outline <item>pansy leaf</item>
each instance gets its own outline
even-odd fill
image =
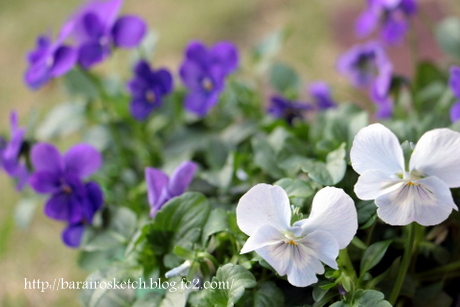
[[[329,153],[326,158],[326,163],[319,161],[311,161],[302,165],[301,169],[305,172],[315,181],[321,184],[326,185],[334,185],[342,180],[346,170],[346,165],[345,156],[346,154],[345,143],[342,143],[339,148]]]
[[[276,90],[281,93],[288,94],[292,92],[296,93],[298,88],[300,85],[300,79],[295,70],[288,66],[282,63],[276,63],[270,68],[269,79],[270,85]]]
[[[81,96],[85,98],[92,99],[97,98],[99,94],[98,90],[96,86],[93,82],[90,77],[89,77],[81,70],[76,70],[74,69],[66,74],[64,77],[64,83],[67,90],[71,95],[76,96]]]
[[[227,214],[225,210],[221,208],[216,209],[212,210],[206,223],[202,231],[202,245],[204,246],[209,237],[214,234],[219,232],[228,230],[230,228]]]
[[[267,307],[280,307],[284,306],[284,295],[282,291],[277,287],[275,283],[271,282],[264,282],[258,286],[258,288],[254,296],[254,306]]]
[[[377,307],[390,307],[392,306],[388,301],[384,300],[384,294],[378,291],[374,290],[359,290],[354,294],[354,298],[353,302],[346,301],[336,302],[329,306],[334,307],[370,307],[368,306]]]
[[[285,190],[289,197],[299,197],[306,198],[312,196],[315,190],[314,189],[310,184],[305,181],[299,179],[283,178],[274,183],[274,184],[280,186]]]
[[[444,52],[452,56],[459,58],[460,56],[460,19],[453,17],[449,17],[444,19],[436,26],[435,30],[435,34],[439,45]]]
[[[385,254],[389,246],[392,242],[392,240],[387,240],[385,241],[377,242],[369,246],[365,252],[361,261],[360,268],[360,275],[363,276],[367,272],[378,264],[381,260]]]
[[[261,136],[254,136],[251,142],[254,154],[254,163],[258,166],[268,174],[274,178],[278,178],[283,177],[284,173],[277,165],[277,161],[275,157],[275,153],[267,141]]]
[[[51,110],[43,122],[38,126],[36,135],[38,139],[47,140],[57,137],[65,137],[81,129],[85,125],[84,110],[84,105],[75,103],[67,103],[58,105]]]

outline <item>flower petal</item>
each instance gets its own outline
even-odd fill
[[[136,16],[122,16],[116,21],[114,26],[112,29],[112,34],[115,45],[125,48],[131,48],[135,47],[140,44],[146,32],[146,25],[144,21],[140,18]]]
[[[458,66],[452,66],[450,69],[449,86],[453,93],[456,98],[460,99],[460,67]]]
[[[194,162],[186,161],[177,167],[171,177],[169,182],[168,189],[171,197],[179,196],[185,192],[190,184],[194,176],[197,166]]]
[[[187,59],[198,63],[202,66],[206,66],[208,56],[208,52],[206,46],[204,45],[199,41],[191,41],[187,46],[186,48],[185,55]]]
[[[63,171],[63,160],[58,150],[53,145],[45,143],[38,143],[32,148],[31,155],[31,161],[36,172],[37,171],[47,171],[52,172],[58,174]]]
[[[146,120],[153,111],[154,110],[156,105],[147,101],[139,99],[135,99],[131,102],[130,107],[130,112],[133,117],[138,121],[142,121]],[[155,99],[157,103],[158,101],[158,96],[155,95]]]
[[[220,94],[220,91],[215,91],[208,93],[201,91],[192,91],[186,96],[185,103],[185,108],[186,110],[195,114],[198,116],[202,117],[207,115],[212,107],[218,103]]]
[[[405,35],[408,30],[408,26],[405,20],[398,20],[394,18],[390,15],[387,20],[384,24],[382,28],[381,33],[382,40],[390,44],[395,45],[400,44]]]
[[[173,85],[173,79],[171,74],[168,70],[164,69],[160,69],[153,74],[153,75],[155,79],[155,86],[157,86],[161,95],[165,95],[171,92]]]
[[[303,234],[307,234],[319,230],[325,231],[331,235],[337,242],[340,249],[345,248],[350,242],[356,233],[358,225],[357,220],[357,213],[352,199],[341,189],[330,187],[325,187],[318,192],[313,199],[311,212],[309,218],[297,222],[293,226],[301,226]]]
[[[152,209],[158,210],[165,200],[164,199],[164,191],[166,190],[169,180],[168,176],[160,170],[153,168],[147,167],[145,170],[145,175],[147,186],[148,200],[150,205]]]
[[[403,184],[401,180],[389,176],[385,173],[381,171],[377,170],[370,170],[365,172],[359,177],[357,182],[354,188],[354,191],[357,197],[363,200],[372,200],[377,198],[378,196],[389,193],[397,189]]]
[[[82,179],[94,173],[101,167],[102,163],[102,156],[95,148],[90,145],[86,144],[77,144],[68,150],[64,157],[65,169],[66,173],[71,173]]]
[[[370,9],[369,9],[361,13],[361,14],[356,21],[355,28],[355,33],[361,38],[366,36],[370,34],[375,28],[379,20],[379,17],[374,10]]]
[[[83,68],[87,69],[96,64],[102,61],[108,55],[110,51],[102,46],[96,42],[91,42],[83,45],[79,48],[78,53],[78,60],[80,64],[81,64]]]
[[[83,214],[80,202],[74,197],[76,196],[72,194],[60,193],[52,195],[45,205],[45,214],[49,217],[57,220],[66,221],[70,223],[77,223],[81,222],[83,218]]]
[[[280,230],[270,225],[265,225],[258,228],[248,239],[242,248],[240,253],[242,254],[250,252],[259,249],[268,245],[278,244],[278,243],[286,241],[287,239],[280,231]]]
[[[447,219],[453,209],[457,209],[448,186],[442,181],[435,177],[428,177],[419,180],[412,184],[406,184],[395,190],[390,193],[379,196],[375,202],[378,207],[377,214],[382,220],[391,225],[407,225],[412,222],[416,222],[424,226],[436,225]]]
[[[458,101],[454,104],[453,104],[450,110],[450,118],[453,123],[458,121],[459,119],[460,121],[460,101]]]
[[[65,244],[70,247],[75,248],[79,246],[80,246],[81,241],[85,228],[86,227],[82,224],[78,224],[74,225],[70,225],[63,231],[62,235],[62,239]]]
[[[379,170],[390,176],[398,173],[404,170],[404,158],[402,149],[396,136],[387,128],[380,124],[373,124],[369,126],[361,129],[355,137],[350,154],[352,165],[355,171],[360,174],[368,170]]]
[[[291,212],[288,196],[282,187],[265,184],[257,184],[241,197],[236,209],[237,217],[237,223],[240,229],[245,233],[250,236],[260,227],[266,225],[270,225],[280,230],[286,230],[290,228]]]
[[[77,60],[77,53],[76,49],[69,47],[65,46],[61,46],[55,51],[54,56],[54,62],[52,67],[49,73],[51,77],[58,77],[66,73],[73,68]]]
[[[44,170],[46,171],[39,171],[35,173],[30,177],[29,182],[30,185],[36,192],[45,194],[50,193],[54,193],[59,191],[61,186],[61,180],[60,176],[53,172],[51,172]]]
[[[210,53],[210,59],[211,63],[215,64],[220,66],[226,74],[233,72],[237,68],[238,62],[238,52],[236,47],[233,43],[224,41],[217,43],[211,48]]]
[[[100,187],[96,182],[90,182],[85,185],[86,193],[86,197],[87,197],[83,211],[84,216],[87,223],[91,224],[95,213],[103,206],[104,200],[102,191]]]
[[[435,176],[446,183],[451,188],[456,187],[460,187],[460,154],[460,133],[446,128],[441,129],[435,129],[425,133],[417,143],[410,159],[409,167],[410,171],[416,170],[426,176]]]

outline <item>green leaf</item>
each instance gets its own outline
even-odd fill
[[[267,282],[260,284],[254,296],[254,306],[263,307],[280,307],[284,306],[284,295],[282,291],[277,287],[275,283],[271,282]]]
[[[82,96],[86,98],[93,99],[98,97],[99,93],[97,88],[89,78],[85,74],[82,70],[74,69],[66,74],[64,77],[64,83],[67,90],[71,95],[76,96]]]
[[[253,55],[256,61],[261,62],[261,65],[265,64],[278,54],[282,47],[286,38],[288,32],[284,29],[279,29],[271,33],[266,37],[254,48]],[[264,67],[260,68],[263,69]]]
[[[283,178],[273,183],[276,185],[280,186],[285,190],[289,197],[300,197],[305,198],[309,197],[313,195],[315,190],[312,188],[310,184],[300,179]]]
[[[436,26],[435,30],[435,34],[439,45],[444,52],[452,56],[459,58],[460,56],[460,19],[455,17],[449,17],[444,19]]]
[[[281,93],[296,93],[300,85],[300,79],[294,69],[282,63],[276,63],[270,68],[269,79],[270,85],[276,90]]]
[[[284,177],[284,173],[277,165],[277,160],[275,156],[274,152],[267,141],[261,136],[256,136],[252,138],[251,142],[254,154],[254,163],[258,166],[273,178],[277,178]]]
[[[81,104],[73,103],[67,103],[63,104],[59,104],[50,111],[44,121],[38,126],[36,134],[38,139],[47,140],[57,137],[64,137],[81,129],[85,125],[86,121],[84,117],[84,111],[85,107]]]
[[[393,307],[388,301],[384,300],[384,294],[378,291],[372,290],[359,290],[355,293],[353,302],[348,302],[342,301],[333,303],[330,307],[388,307]]]
[[[159,255],[167,254],[172,252],[174,246],[178,245],[186,249],[193,249],[193,245],[200,239],[202,230],[208,218],[210,210],[210,206],[207,200],[202,194],[193,192],[187,192],[180,196],[172,199],[163,206],[161,210],[157,212],[152,222],[146,226],[147,238],[152,247],[153,252]],[[171,267],[179,265],[179,262]]]
[[[230,228],[227,213],[224,209],[220,208],[212,210],[202,232],[202,237],[201,242],[204,247],[209,237],[214,234],[219,232],[228,230]]]
[[[208,307],[209,306],[223,306],[221,307],[233,306],[241,298],[245,291],[245,289],[255,287],[257,283],[253,274],[240,265],[226,264],[218,269],[216,275],[212,280],[211,283],[221,285],[215,289],[210,289],[202,290],[205,292],[205,296],[198,306]]]
[[[346,149],[345,148],[346,144],[342,143],[339,148],[333,151],[328,154],[326,159],[326,163],[319,161],[311,161],[307,163],[301,167],[302,171],[306,172],[312,179],[321,184],[326,185],[334,185],[342,180],[345,174],[346,168],[346,160],[345,162]]]
[[[360,270],[360,275],[363,276],[367,272],[378,264],[381,260],[385,254],[389,246],[392,242],[392,240],[387,240],[385,241],[378,242],[369,246],[365,252],[361,261]]]
[[[377,209],[376,205],[375,205],[374,201],[358,201],[356,205],[358,216],[358,224],[362,225],[369,221],[375,214]]]

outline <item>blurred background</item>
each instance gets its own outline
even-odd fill
[[[354,21],[365,5],[365,0],[214,0],[154,0],[148,1],[130,0],[125,2],[122,13],[137,14],[144,18],[159,39],[153,61],[154,66],[165,66],[176,73],[181,61],[183,49],[191,39],[198,39],[210,44],[222,40],[232,40],[241,50],[242,66],[250,61],[251,49],[267,35],[284,27],[289,33],[287,40],[277,59],[294,67],[306,83],[317,80],[325,80],[331,84],[334,95],[338,101],[353,100],[354,94],[349,90],[347,81],[335,71],[335,63],[338,56],[358,41],[353,32]],[[16,208],[19,198],[10,179],[2,172],[0,178],[0,273],[0,306],[78,306],[78,290],[47,291],[42,293],[37,290],[24,290],[25,278],[29,281],[37,280],[53,282],[55,278],[62,278],[67,281],[83,281],[88,273],[78,268],[77,261],[78,252],[63,245],[60,238],[63,224],[46,218],[42,212],[43,202],[37,205],[29,226],[20,225],[27,217]],[[26,67],[25,56],[35,45],[36,36],[49,31],[55,35],[66,19],[84,1],[76,0],[2,0],[0,4],[0,130],[4,135],[9,136],[9,113],[14,109],[18,111],[22,126],[26,125],[28,118],[43,118],[44,110],[67,99],[59,81],[51,83],[35,92],[29,90],[23,83],[23,74]],[[415,22],[422,57],[438,61],[441,55],[430,32],[431,24],[448,13],[459,12],[455,1],[441,0],[421,1],[423,14]],[[408,45],[392,47],[390,54],[398,72],[410,76],[412,70]],[[116,65],[125,75],[130,73],[128,65],[124,62]],[[363,106],[365,101],[355,101]]]

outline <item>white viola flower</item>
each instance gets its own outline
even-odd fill
[[[318,281],[316,274],[322,274],[325,272],[322,262],[337,270],[336,260],[340,249],[345,248],[351,241],[357,230],[357,215],[353,200],[341,189],[326,187],[319,191],[314,198],[309,218],[298,221],[291,226],[291,211],[288,196],[282,187],[265,184],[258,184],[249,190],[240,200],[236,209],[238,226],[249,237],[240,253],[246,253],[254,251],[269,263],[280,276],[287,275],[288,281],[293,285],[299,287],[305,287]]]
[[[449,188],[460,187],[460,133],[445,128],[441,129],[435,129],[425,133],[420,139],[413,150],[407,170],[405,166],[403,151],[397,138],[389,129],[380,124],[374,124],[360,130],[354,140],[350,155],[353,168],[360,176],[354,189],[357,196],[364,200],[375,200],[378,216],[385,222],[391,225],[405,225],[415,222],[425,226],[435,225],[441,223],[449,216],[453,209],[458,210],[454,202]]]

